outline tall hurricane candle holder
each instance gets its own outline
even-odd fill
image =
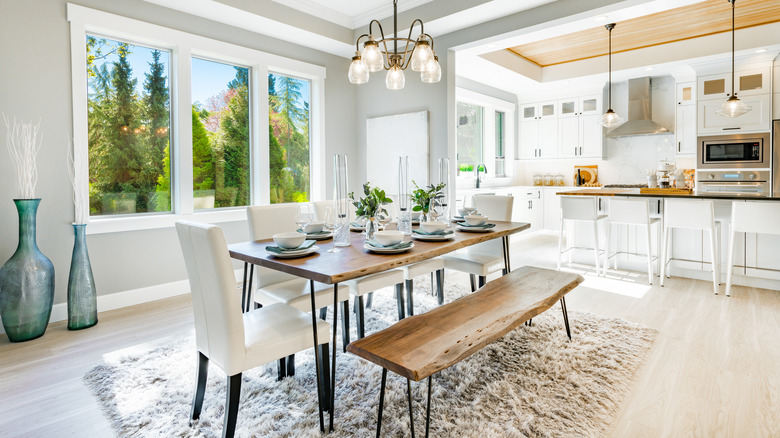
[[[443,197],[439,198],[438,201],[443,211],[442,217],[447,221],[451,220],[450,219],[449,198],[449,158],[440,158],[438,163],[439,165],[439,183],[444,183],[446,188],[443,192]]]
[[[346,154],[342,155],[334,154],[333,158],[334,182],[334,190],[333,194],[334,210],[337,216],[334,222],[334,247],[343,247],[350,246],[349,215],[348,182],[348,158]]]
[[[398,208],[399,213],[398,224],[398,229],[406,235],[411,235],[412,225],[409,189],[409,156],[399,156],[398,169],[398,203],[399,201]]]

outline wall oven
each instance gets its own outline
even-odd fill
[[[769,169],[771,161],[770,142],[770,133],[757,133],[755,134],[739,134],[698,137],[697,168],[702,169]]]
[[[767,168],[766,170],[698,170],[696,187],[697,193],[725,194],[736,195],[756,196],[758,197],[771,195],[770,186],[770,172]]]

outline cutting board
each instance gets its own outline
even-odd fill
[[[574,166],[574,181],[576,186],[578,169],[581,175],[583,184],[592,183],[596,183],[598,180],[598,165],[590,165],[586,166]]]
[[[650,188],[644,187],[640,189],[640,193],[645,194],[657,194],[661,195],[678,194],[691,194],[693,190],[684,188]]]

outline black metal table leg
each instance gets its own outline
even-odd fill
[[[565,297],[561,297],[561,301],[560,299],[564,319],[565,325],[566,330],[568,338],[571,340],[571,336],[567,310],[565,302]]]
[[[426,418],[426,422],[425,437],[428,438],[429,434],[430,413],[431,399],[431,394],[432,376],[428,376],[428,386],[427,401]]]
[[[383,406],[384,396],[386,383],[387,373],[387,369],[383,368],[381,383],[379,404],[378,411],[378,417],[377,430],[376,437],[379,438],[380,436],[382,420]]]
[[[250,303],[252,300],[252,286],[253,280],[254,264],[250,264],[249,276],[248,285],[247,296],[247,300],[245,310],[247,313],[250,309]]]
[[[331,396],[329,418],[329,431],[332,432],[334,427],[335,391],[336,393],[336,370],[337,338],[338,326],[337,322],[338,314],[338,283],[334,283],[333,288],[334,297],[333,310],[333,321],[332,358],[331,381]]]
[[[412,402],[411,393],[411,386],[410,381],[407,377],[407,394],[409,409],[411,434],[412,438],[416,437],[415,436],[414,427],[414,422]]]
[[[321,432],[325,432],[324,423],[324,419],[322,405],[322,389],[320,359],[318,345],[317,318],[315,304],[315,298],[314,281],[310,279],[310,289],[311,311],[313,334],[314,343],[315,363],[317,379],[318,406],[320,427]]]
[[[246,312],[248,307],[247,298],[247,280],[248,262],[244,262],[243,274],[242,293],[242,312]]]
[[[504,262],[504,275],[508,274],[511,270],[510,260],[509,253],[509,237],[507,236],[502,237],[502,242]]]

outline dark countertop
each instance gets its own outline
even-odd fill
[[[694,192],[690,194],[676,194],[640,193],[639,189],[626,189],[617,188],[613,189],[588,189],[564,190],[556,193],[557,195],[576,196],[620,196],[633,197],[656,198],[676,198],[699,199],[738,200],[751,200],[780,201],[780,197],[767,196],[752,194],[701,193]]]

